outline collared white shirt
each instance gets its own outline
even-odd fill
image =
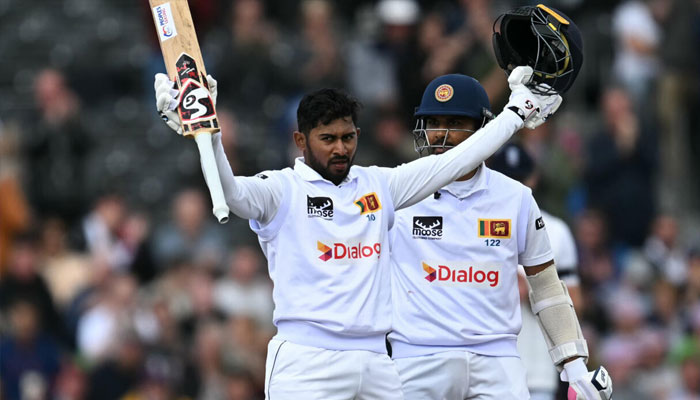
[[[490,356],[517,356],[516,336],[520,328],[520,306],[517,279],[518,264],[536,266],[551,260],[552,254],[539,209],[529,189],[521,184],[482,165],[473,178],[464,182],[454,182],[439,191],[439,196],[432,196],[411,207],[398,211],[391,233],[393,326],[389,336],[396,358],[424,355],[459,349]]]
[[[505,111],[465,141],[445,154],[427,157],[393,168],[351,166],[348,178],[338,185],[326,180],[298,157],[293,168],[263,172],[254,177],[234,177],[224,153],[219,134],[214,136],[214,150],[227,204],[234,214],[250,220],[251,227],[258,235],[261,246],[267,258],[270,276],[274,282],[273,297],[275,308],[273,319],[278,329],[278,337],[295,343],[330,349],[362,349],[384,352],[384,336],[390,327],[391,319],[388,256],[388,231],[393,224],[394,210],[409,206],[432,194],[436,190],[472,170],[497,149],[522,125],[522,121],[513,111]]]

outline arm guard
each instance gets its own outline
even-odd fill
[[[536,274],[527,277],[530,287],[529,297],[532,310],[536,316],[549,349],[550,355],[555,365],[561,371],[561,364],[566,360],[572,357],[582,357],[587,363],[588,353],[587,344],[584,338],[567,289],[564,283],[559,280],[555,266],[553,265]]]

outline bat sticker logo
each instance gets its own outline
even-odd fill
[[[174,21],[171,17],[172,13],[170,3],[166,3],[152,8],[152,10],[156,24],[159,29],[157,29],[161,42],[163,42],[176,36],[177,32]]]
[[[209,92],[196,81],[188,79],[185,84],[181,92],[180,98],[182,99],[180,105],[180,112],[183,123],[192,123],[204,119],[210,118],[214,116],[215,112],[212,99]]]
[[[182,53],[176,62],[177,74],[177,78],[180,85],[180,96],[181,102],[179,108],[183,124],[190,124],[214,117],[216,113],[215,112],[214,104],[209,92],[201,82],[206,82],[206,77],[200,76],[196,63],[192,57],[186,53]]]

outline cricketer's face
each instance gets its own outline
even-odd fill
[[[312,129],[307,136],[296,131],[294,136],[297,147],[302,150],[306,163],[316,171],[324,178],[338,185],[345,179],[348,174],[355,157],[360,129],[355,126],[351,117],[347,116],[333,121],[326,125],[319,125]]]
[[[462,142],[471,136],[477,129],[477,121],[469,117],[450,115],[438,115],[434,116],[429,116],[425,118],[427,139],[430,145],[430,154],[441,154]]]

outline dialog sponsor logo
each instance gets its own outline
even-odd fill
[[[478,287],[497,287],[500,282],[500,268],[495,266],[489,267],[480,267],[472,265],[457,265],[450,263],[432,263],[422,262],[423,269],[427,274],[424,278],[429,282],[438,284],[463,285]]]
[[[381,252],[381,243],[365,244],[361,242],[354,244],[340,243],[336,242],[329,245],[320,241],[317,241],[317,250],[322,253],[318,258],[323,261],[336,260],[348,260],[378,258]]]

